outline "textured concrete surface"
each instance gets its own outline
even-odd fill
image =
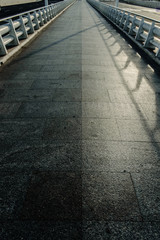
[[[1,161],[0,182],[0,239],[7,240],[15,240],[19,239],[30,240],[50,240],[71,240],[130,239],[141,239],[156,240],[160,239],[160,77],[116,31],[112,26],[84,1],[78,1],[59,18],[13,61],[0,72],[0,157]]]

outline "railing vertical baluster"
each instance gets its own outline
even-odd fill
[[[28,25],[30,28],[29,33],[34,33],[34,28],[33,24],[30,13],[28,13],[27,17],[28,15]]]
[[[153,31],[155,24],[154,22],[153,22],[150,28],[149,32],[147,36],[147,38],[144,44],[145,49],[146,48],[150,48],[154,49],[155,48],[151,43],[150,45],[150,40],[152,40],[154,38]]]
[[[138,31],[135,38],[136,40],[141,41],[142,39],[140,35],[142,34],[144,30],[143,31],[144,18],[142,18]]]
[[[129,20],[130,18],[130,14],[128,13],[125,24],[123,29],[126,31],[128,31]]]
[[[8,52],[5,45],[2,37],[0,33],[0,55],[6,55]]]
[[[156,54],[156,57],[160,58],[160,45]]]
[[[43,8],[43,13],[44,23],[47,23],[47,18],[45,8]]]
[[[44,24],[41,10],[38,11],[39,14],[40,26],[43,26]]]
[[[117,24],[119,25],[120,24],[120,20],[122,15],[122,11],[120,9],[117,19]]]
[[[51,9],[53,18],[55,16],[54,7],[52,4]]]
[[[122,27],[123,26],[125,19],[125,12],[124,10],[122,16],[119,26]]]
[[[14,40],[12,41],[10,45],[16,46],[19,45],[19,41],[14,27],[12,19],[8,19],[10,20],[8,21],[10,26],[10,35],[13,36]]]
[[[101,12],[104,16],[121,30],[135,43],[142,49],[149,54],[149,56],[153,55],[153,58],[156,57],[158,58],[153,60],[157,61],[156,62],[160,60],[160,21],[155,20],[147,17],[142,16],[139,14],[135,14],[132,12],[127,11],[119,8],[113,7],[107,4],[101,3],[100,1],[94,0],[87,0],[94,8]],[[149,48],[153,50],[152,52],[147,50],[143,48]],[[150,22],[152,23],[150,27]]]
[[[53,17],[51,9],[51,6],[49,6],[50,19],[54,18]]]
[[[134,36],[137,34],[133,31],[135,27],[136,16],[136,14],[133,18],[130,30],[129,30],[128,34]]]
[[[36,30],[38,30],[40,28],[37,16],[37,12],[35,10],[33,14],[34,18],[33,22],[36,24],[35,29]]]
[[[22,39],[26,39],[28,36],[25,25],[23,19],[23,18],[21,15],[20,18],[19,18],[21,23],[20,30],[24,31],[23,32],[23,35],[19,38]]]
[[[47,21],[51,20],[50,19],[48,11],[48,7],[45,8],[46,11]]]
[[[2,56],[8,54],[7,50],[8,46],[16,46],[20,44],[19,40],[23,39],[27,39],[29,34],[33,34],[33,37],[37,30],[46,23],[48,22],[55,17],[55,15],[64,9],[68,6],[74,3],[75,0],[66,0],[66,1],[53,4],[47,6],[22,13],[0,20],[1,24],[0,25],[0,56]],[[26,44],[25,40],[22,44],[22,46]],[[17,48],[18,52],[19,48]]]

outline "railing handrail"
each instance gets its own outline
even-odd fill
[[[160,64],[160,30],[159,21],[153,20],[152,19],[135,13],[131,13],[130,11],[126,11],[120,8],[115,7],[108,4],[105,4],[95,0],[87,0],[88,2],[111,22],[128,37],[136,44],[146,53],[147,53],[150,58],[156,63]],[[149,19],[150,21],[147,20]]]
[[[74,3],[76,1],[74,0],[65,0],[60,2],[46,6],[38,8],[11,16],[6,18],[0,19],[0,56],[4,56],[8,54],[8,49],[11,47],[15,47],[19,45],[21,40],[27,39],[30,35],[34,36],[35,34],[33,33],[39,32],[38,30],[53,19],[65,9],[70,5]]]
[[[152,22],[154,21],[156,23],[160,24],[160,21],[157,20],[152,18],[147,17],[143,15],[138,14],[131,11],[128,11],[122,8],[116,7],[108,4],[102,3],[103,4],[116,9],[121,10],[125,12],[129,13],[133,15],[135,15],[148,20]]]
[[[49,6],[55,5],[54,6],[57,4],[60,4],[62,2],[57,2],[59,3],[54,3],[47,6],[44,6],[39,8],[31,9],[31,10],[16,14],[17,15],[12,15],[6,18],[4,18],[0,19],[0,22],[3,22],[8,20],[12,18],[13,20],[13,18],[17,18],[17,17],[25,15],[29,13],[31,13],[35,11],[41,10],[48,7]]]

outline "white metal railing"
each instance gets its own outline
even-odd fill
[[[137,14],[106,4],[93,0],[87,0],[90,4],[100,12],[115,25],[129,36],[136,43],[144,49],[149,51],[147,52],[152,54],[155,58],[160,59],[160,21],[157,21],[153,19]]]
[[[27,39],[29,35],[34,33],[35,31],[39,29],[53,18],[59,13],[63,10],[75,0],[65,0],[58,3],[53,4],[40,8],[36,9],[6,18],[0,19],[0,56],[2,56],[7,55],[8,51],[7,49],[10,47],[19,45],[21,40],[23,39]]]
[[[129,4],[132,4],[142,6],[152,8],[156,8],[154,9],[159,8],[160,8],[160,1],[156,1],[152,0],[148,1],[149,0],[122,0],[125,2]]]

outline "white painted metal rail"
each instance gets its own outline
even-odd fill
[[[8,54],[8,48],[12,47],[17,46],[19,45],[21,40],[29,38],[28,37],[28,36],[38,30],[68,6],[73,2],[75,1],[73,0],[65,0],[58,3],[49,5],[44,7],[28,11],[8,18],[0,19],[0,56],[3,56]]]
[[[140,47],[146,52],[160,63],[160,21],[157,21],[138,14],[133,13],[119,8],[114,7],[110,5],[102,3],[98,1],[92,0],[88,0],[89,3],[96,9],[100,12],[115,25],[121,30]]]

